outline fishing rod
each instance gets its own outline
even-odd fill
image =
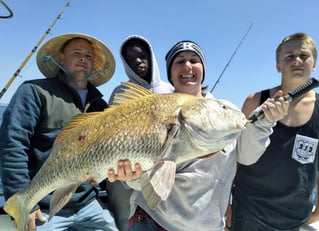
[[[35,52],[39,46],[46,36],[48,34],[49,34],[52,29],[58,20],[59,20],[66,9],[71,4],[72,0],[69,0],[62,10],[58,15],[51,25],[35,46],[30,53],[22,63],[10,79],[0,93],[0,99],[1,99],[13,81],[19,74],[22,69],[31,57]]]
[[[290,92],[286,95],[283,97],[285,101],[291,102],[293,100],[303,95],[307,92],[317,87],[319,87],[319,81],[313,77],[306,82]],[[249,122],[252,123],[264,117],[264,113],[262,109],[262,105],[261,105],[255,109],[252,113],[252,114],[248,119]]]
[[[254,22],[253,21],[247,30],[245,34],[238,45],[234,51],[232,55],[225,66],[223,70],[219,76],[217,80],[211,90],[210,93],[212,93],[216,86],[219,82],[223,74],[229,65],[231,61],[237,52],[237,51],[247,36],[249,32],[253,26]]]
[[[5,16],[0,16],[0,18],[6,19],[9,18],[13,17],[13,13],[9,6],[6,4],[5,4],[3,0],[0,1],[0,2],[6,9],[9,13],[9,15]]]

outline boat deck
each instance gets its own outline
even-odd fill
[[[0,231],[17,231],[17,230],[13,228],[12,222],[9,216],[7,215],[0,215]]]

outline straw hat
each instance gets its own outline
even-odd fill
[[[45,60],[44,57],[48,56],[55,60],[55,61],[59,63],[59,55],[61,48],[68,40],[76,38],[83,38],[91,42],[95,54],[93,71],[91,72],[94,73],[100,71],[105,68],[107,68],[106,70],[99,73],[90,79],[89,80],[94,86],[99,86],[107,82],[111,78],[114,73],[115,69],[115,60],[113,54],[105,44],[99,40],[91,36],[85,34],[77,33],[70,33],[57,36],[46,42],[39,50],[37,54],[37,65],[42,74],[48,78],[52,78],[56,76],[60,68],[53,62],[49,60]]]

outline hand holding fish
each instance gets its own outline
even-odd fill
[[[108,172],[108,180],[111,182],[113,182],[117,180],[125,181],[129,181],[134,180],[140,177],[141,176],[142,170],[140,164],[138,163],[135,164],[135,171],[132,170],[132,166],[130,161],[128,160],[120,160],[118,161],[117,174],[115,174],[114,169],[110,169]]]
[[[283,96],[283,92],[284,91],[280,90],[276,92],[272,98],[268,98],[261,106],[264,113],[266,119],[270,122],[274,122],[280,120],[285,117],[288,113],[289,101],[285,100]]]

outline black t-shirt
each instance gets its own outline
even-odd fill
[[[317,93],[314,111],[310,120],[302,126],[298,127],[288,127],[278,122],[274,128],[274,132],[270,137],[271,142],[265,152],[255,164],[249,166],[239,165],[238,171],[234,181],[235,185],[233,192],[233,196],[240,207],[266,224],[275,228],[282,229],[296,227],[306,222],[311,214],[313,206],[312,192],[316,184],[316,174],[318,162],[319,115],[319,102]],[[262,92],[261,102],[265,101],[269,96],[269,90]]]

